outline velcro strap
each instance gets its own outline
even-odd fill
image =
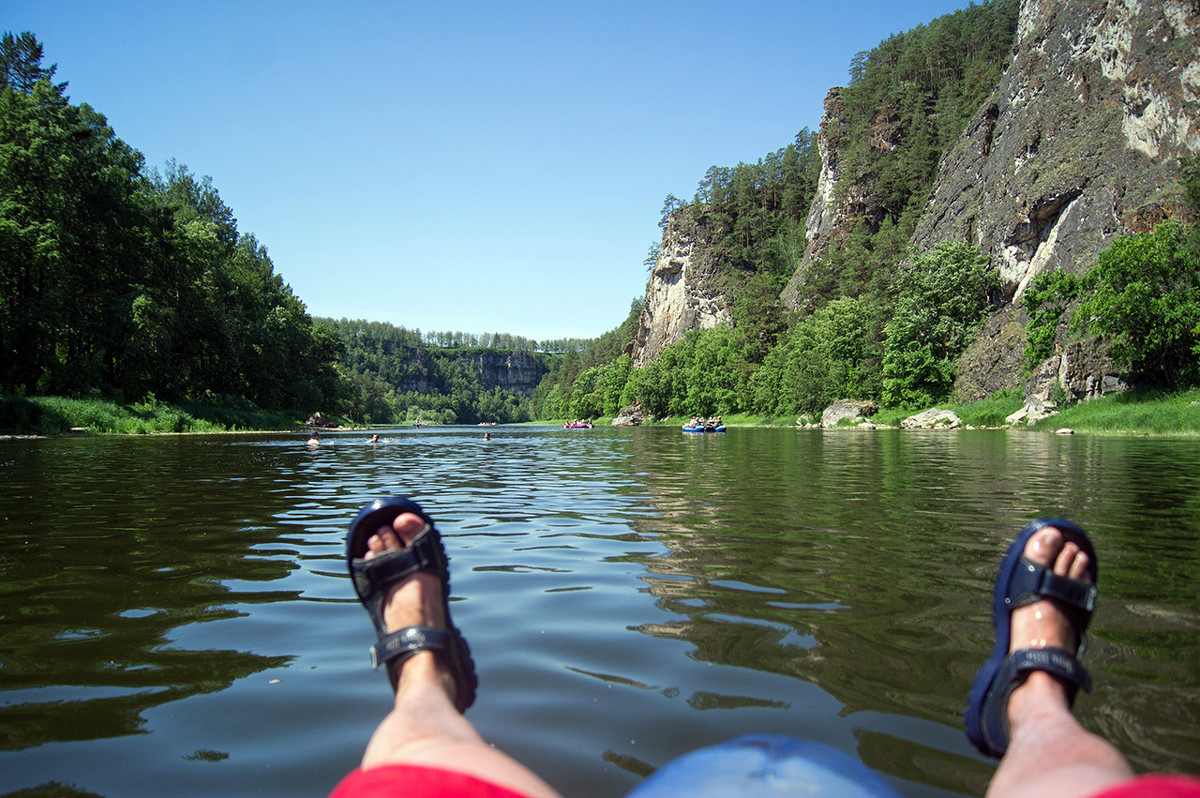
[[[372,667],[377,668],[382,665],[405,659],[420,651],[447,651],[450,640],[450,636],[446,631],[425,626],[416,625],[407,627],[382,637],[370,648]]]
[[[1088,614],[1093,611],[1098,593],[1095,584],[1054,574],[1050,569],[1023,557],[1012,575],[1008,588],[1013,608],[1024,606],[1043,599],[1053,599]]]
[[[1012,653],[1009,657],[1014,674],[1021,675],[1034,671],[1043,671],[1076,688],[1080,688],[1087,692],[1091,692],[1092,682],[1090,675],[1073,654],[1065,649],[1054,647],[1032,649],[1022,649]]]
[[[376,555],[369,560],[363,559],[355,559],[354,575],[359,596],[367,595],[374,590],[393,583],[421,570],[437,572],[438,539],[425,533],[431,529],[427,523],[425,529],[417,535],[409,547],[402,549],[390,549]]]

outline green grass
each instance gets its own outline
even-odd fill
[[[1200,389],[1173,393],[1150,389],[1138,389],[1068,406],[1059,413],[1035,424],[1033,428],[1047,431],[1068,428],[1078,432],[1169,435],[1200,435]]]
[[[143,434],[177,432],[215,432],[237,430],[273,430],[294,428],[303,420],[289,413],[197,405],[179,406],[157,401],[152,395],[130,406],[100,399],[77,399],[61,397],[40,397],[28,398],[9,396],[0,398],[0,431],[18,434],[53,435],[83,432],[94,434]]]

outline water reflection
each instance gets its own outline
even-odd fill
[[[296,591],[264,590],[258,587],[284,578],[295,566],[290,557],[258,551],[257,547],[278,542],[278,530],[261,515],[245,515],[247,506],[259,511],[269,494],[246,489],[256,483],[246,474],[231,473],[226,479],[200,478],[208,486],[185,499],[165,492],[192,471],[210,475],[224,466],[207,458],[220,451],[183,438],[175,442],[92,439],[12,448],[3,464],[5,532],[0,545],[0,645],[5,692],[0,712],[0,750],[17,750],[53,742],[94,739],[143,733],[148,709],[173,701],[226,689],[238,678],[284,664],[291,658],[206,646],[203,627],[245,615],[237,606],[296,600]],[[236,508],[228,506],[227,485],[239,481]]]
[[[1100,688],[1079,704],[1086,725],[1112,737],[1138,768],[1200,772],[1200,582],[1200,450],[1189,442],[981,432],[947,434],[734,430],[723,436],[688,436],[673,430],[496,429],[487,443],[474,427],[392,432],[373,447],[362,433],[331,434],[310,452],[299,435],[0,441],[0,517],[0,794],[55,780],[94,794],[321,794],[355,763],[388,701],[387,682],[365,666],[371,626],[352,596],[341,557],[345,525],[362,501],[388,492],[412,495],[438,518],[452,559],[456,622],[467,632],[480,669],[480,697],[470,716],[485,734],[568,794],[620,796],[648,772],[679,753],[747,732],[779,732],[814,738],[857,755],[909,796],[982,795],[993,767],[970,750],[959,728],[966,687],[991,645],[988,599],[997,560],[1014,531],[1036,514],[1068,513],[1093,533],[1101,558],[1101,598],[1086,658]]]

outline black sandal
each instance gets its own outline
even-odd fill
[[[1009,547],[998,573],[994,593],[992,618],[996,633],[992,654],[976,675],[969,695],[965,723],[968,738],[982,753],[999,758],[1005,753],[1008,743],[1007,707],[1009,696],[1034,671],[1045,671],[1068,687],[1068,700],[1073,703],[1077,689],[1091,691],[1091,677],[1076,658],[1084,643],[1084,634],[1094,608],[1097,594],[1098,568],[1094,547],[1085,532],[1076,525],[1062,518],[1039,518],[1024,527]],[[1075,632],[1079,645],[1075,651],[1054,647],[1022,649],[1009,653],[1011,637],[1011,614],[1015,609],[1040,600],[1052,600],[1064,614]],[[1055,575],[1049,566],[1043,566],[1024,557],[1025,546],[1037,532],[1049,525],[1059,529],[1066,541],[1076,543],[1089,558],[1088,581]]]
[[[379,640],[370,648],[373,667],[385,666],[394,692],[397,687],[399,668],[393,667],[419,651],[428,650],[439,656],[452,674],[456,685],[455,706],[462,713],[475,701],[477,677],[470,649],[460,631],[453,624],[450,613],[448,560],[439,533],[430,517],[413,501],[398,496],[379,499],[364,506],[350,525],[346,545],[346,554],[349,570],[356,592],[372,619]],[[446,629],[438,629],[422,625],[413,625],[389,633],[384,625],[383,614],[384,602],[391,586],[419,571],[435,574],[441,580]],[[367,541],[381,527],[390,525],[402,513],[415,513],[427,523],[407,548],[386,551],[368,559],[363,559],[368,550]]]

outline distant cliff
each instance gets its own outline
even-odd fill
[[[632,351],[634,367],[642,367],[652,360],[666,347],[678,340],[689,330],[710,328],[731,322],[731,315],[725,290],[725,282],[711,254],[711,247],[705,236],[705,231],[686,211],[673,214],[665,229],[659,254],[649,280]]]
[[[517,392],[530,397],[548,369],[534,354],[519,352],[476,352],[457,357],[458,361],[477,375],[481,383],[489,389],[498,387],[503,390]]]

